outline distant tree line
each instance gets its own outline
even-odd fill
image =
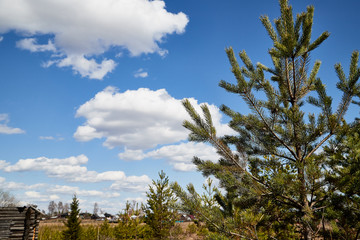
[[[0,207],[11,207],[16,206],[20,203],[19,202],[12,194],[7,191],[0,189]]]
[[[48,207],[48,212],[49,216],[59,215],[68,213],[70,208],[68,203],[65,203],[65,204],[61,201],[60,200],[57,204],[55,201],[50,201]]]

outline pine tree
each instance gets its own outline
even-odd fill
[[[63,231],[63,239],[66,240],[76,240],[80,239],[81,235],[80,236],[81,228],[80,224],[81,222],[78,216],[79,216],[80,211],[79,206],[79,201],[76,196],[77,195],[74,195],[70,207],[71,210],[70,215],[67,219],[68,220],[64,223],[67,229]]]
[[[360,235],[360,152],[360,122],[349,125],[347,131],[339,132],[334,140],[332,140],[329,145],[324,148],[323,155],[327,160],[330,167],[325,179],[328,181],[329,191],[331,195],[328,201],[329,208],[327,208],[325,213],[328,221],[327,224],[333,227],[331,234],[333,238],[357,239]]]
[[[206,237],[210,239],[228,239],[222,235],[229,235],[229,237],[234,237],[242,239],[257,239],[256,227],[258,222],[263,218],[263,214],[257,214],[256,211],[249,210],[245,211],[238,211],[234,205],[234,200],[236,196],[235,192],[229,191],[224,195],[221,192],[216,186],[212,185],[212,181],[208,181],[207,184],[203,184],[204,193],[201,195],[197,193],[193,184],[187,184],[187,192],[176,182],[171,185],[173,189],[180,201],[178,205],[178,208],[187,213],[196,216],[196,219],[201,222],[206,224],[207,229],[210,231]]]
[[[169,184],[169,180],[165,173],[162,170],[159,174],[159,178],[156,182],[154,179],[149,187],[149,192],[147,192],[147,205],[146,214],[147,216],[145,221],[147,225],[149,225],[152,230],[155,239],[168,239],[170,233],[170,229],[174,226],[175,222],[176,213],[174,209],[176,198]]]
[[[147,226],[144,226],[140,223],[143,223],[143,216],[140,216],[141,211],[138,204],[135,200],[131,202],[127,201],[123,210],[123,211],[118,214],[119,218],[119,222],[117,226],[114,228],[115,234],[116,239],[138,239],[139,235],[144,234],[144,230],[145,230]],[[135,214],[136,218],[132,218]]]
[[[223,81],[218,84],[227,91],[239,95],[251,110],[251,114],[245,115],[231,109],[225,105],[221,106],[222,112],[231,118],[229,126],[237,132],[236,136],[217,137],[212,121],[210,111],[206,105],[202,106],[203,116],[197,113],[189,101],[185,100],[183,104],[193,121],[185,121],[183,126],[191,131],[189,137],[190,141],[208,142],[214,146],[220,156],[218,163],[201,160],[195,156],[193,161],[205,176],[214,175],[229,194],[233,195],[234,212],[240,210],[244,212],[250,210],[255,214],[259,214],[264,217],[257,222],[257,229],[268,229],[267,234],[274,237],[302,239],[312,239],[321,232],[319,227],[324,221],[324,212],[331,194],[327,191],[329,186],[325,178],[326,173],[331,166],[323,157],[318,156],[317,152],[337,133],[345,128],[344,116],[353,97],[359,95],[360,87],[358,81],[360,74],[358,66],[359,51],[353,51],[351,58],[349,74],[347,78],[340,63],[334,65],[339,81],[336,87],[344,94],[335,112],[332,107],[332,98],[326,93],[325,86],[317,75],[322,62],[316,61],[310,70],[310,54],[330,35],[325,31],[311,43],[314,6],[308,6],[306,11],[296,15],[295,19],[287,0],[280,0],[280,17],[274,21],[275,29],[267,16],[261,16],[261,21],[273,42],[273,47],[268,51],[273,63],[273,67],[268,67],[260,63],[254,65],[244,50],[238,54],[244,66],[240,66],[232,48],[225,49],[236,80],[235,84]],[[309,113],[307,117],[304,107],[307,103],[319,108],[319,114]],[[239,236],[236,232],[228,230],[227,235]],[[257,230],[255,239],[261,234]]]

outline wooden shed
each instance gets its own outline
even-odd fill
[[[0,207],[0,240],[6,240],[4,239],[15,240],[33,240],[37,239],[39,223],[42,213],[33,207],[27,207]]]

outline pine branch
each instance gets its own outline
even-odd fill
[[[313,68],[309,76],[308,83],[309,84],[307,84],[310,89],[311,87],[315,81],[316,80],[316,76],[319,70],[321,65],[321,61],[318,61],[318,59],[315,63]]]
[[[270,37],[274,42],[277,41],[277,36],[275,31],[268,17],[269,16],[261,16],[260,19],[266,30],[267,30],[268,34]]]
[[[198,212],[206,221],[212,225],[217,229],[218,229],[218,231],[222,232],[228,235],[239,237],[243,239],[255,240],[252,238],[250,238],[246,236],[242,235],[241,234],[230,231],[227,231],[220,227],[215,223],[209,219],[206,215],[201,212]]]
[[[297,97],[298,99],[297,92],[297,84],[296,84],[297,82],[295,70],[295,59],[296,58],[292,57],[292,64],[293,80],[292,78],[293,82],[293,84],[294,100],[292,101],[297,102]]]
[[[315,49],[316,48],[324,41],[330,36],[330,33],[326,31],[324,32],[311,44],[310,45],[308,48],[308,52],[309,52]]]
[[[357,74],[358,74],[359,71],[358,66],[359,55],[359,51],[353,51],[351,58],[351,62],[350,66],[349,77],[351,79],[355,79]]]
[[[239,169],[254,181],[258,184],[265,188],[265,189],[260,188],[259,190],[263,192],[266,189],[268,190],[272,188],[267,184],[263,182],[259,179],[251,174],[239,164],[239,161],[234,156],[231,151],[222,141],[217,139],[216,136],[211,134],[207,133],[207,141],[208,141],[214,145],[216,149],[218,149],[220,153],[224,155],[227,159],[231,160]],[[296,201],[292,199],[291,198],[280,194],[278,196],[293,202],[296,203]],[[187,101],[189,100],[184,100],[183,103],[185,107],[189,107],[190,102]],[[192,114],[195,116],[200,116],[197,114]],[[209,130],[212,127],[208,127]],[[200,123],[202,122],[201,120]],[[270,194],[272,193],[267,193]]]
[[[301,26],[302,26],[303,20],[305,16],[305,13],[299,13],[301,14],[297,14],[295,22],[294,33],[295,33],[295,37],[296,41],[299,41],[299,38],[300,34],[299,34]]]
[[[195,118],[194,120],[198,126],[196,126],[187,121],[184,122],[183,126],[191,131],[192,131],[192,135],[195,140],[207,141],[214,145],[216,149],[228,159],[229,159],[243,172],[251,178],[256,182],[260,184],[266,186],[261,181],[252,175],[245,169],[240,165],[238,161],[233,155],[231,149],[226,146],[221,140],[218,140],[214,134],[217,131],[209,132],[205,129],[215,129],[211,126],[206,127],[203,123],[200,116],[196,112],[189,101],[187,99],[182,102],[187,111],[191,113],[191,116]],[[210,113],[208,111],[209,116],[207,117],[211,118]],[[199,134],[199,136],[196,135]]]
[[[296,160],[297,158],[297,156],[296,155],[290,147],[280,138],[277,135],[269,125],[265,119],[261,112],[257,107],[253,100],[247,96],[247,98],[251,104],[252,106],[258,114],[259,116],[262,120],[266,127],[275,138],[293,155]]]
[[[278,194],[279,195],[275,195],[282,198],[290,202],[281,202],[286,204],[292,206],[296,208],[301,209],[304,207],[295,200],[289,197],[284,195]],[[277,199],[277,201],[282,201],[278,199]]]
[[[240,52],[239,55],[242,61],[245,65],[247,69],[251,72],[255,71],[254,70],[254,67],[250,59],[246,53],[246,51],[244,50]]]
[[[190,199],[185,192],[180,186],[177,182],[171,184],[171,188],[176,192],[176,195],[180,197],[181,201],[183,201],[187,206],[191,206],[192,210],[207,222],[217,229],[219,231],[231,236],[241,237],[243,239],[247,239],[254,240],[245,236],[231,231],[227,231],[223,228],[221,227],[208,217],[206,213],[203,212],[203,209],[201,205],[201,200],[199,199],[199,195],[195,190],[192,184],[187,185],[188,190],[192,197]]]
[[[292,158],[289,157],[285,155],[274,152],[271,152],[271,154],[280,158],[283,158],[295,163],[296,161]]]
[[[340,81],[337,83],[337,87],[342,90],[344,91],[345,90],[344,87],[346,86],[346,82],[347,82],[345,74],[343,69],[340,63],[336,63],[338,64],[335,64],[335,70]]]
[[[294,97],[294,95],[291,88],[290,76],[289,73],[290,75],[289,70],[288,61],[289,60],[285,59],[285,71],[286,83],[288,88],[288,92],[290,96],[291,101],[293,101]]]
[[[329,133],[325,138],[320,141],[320,143],[319,143],[307,154],[305,158],[301,159],[304,161],[308,158],[317,150],[333,135],[333,133]]]

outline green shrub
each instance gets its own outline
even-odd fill
[[[45,226],[47,227],[42,227],[39,229],[38,240],[50,240],[48,239],[55,240],[61,240],[62,238],[62,234],[60,229],[58,228],[52,228]]]
[[[205,239],[208,240],[230,240],[230,239],[218,233],[209,232]]]
[[[107,220],[105,220],[104,223],[101,224],[99,232],[100,238],[98,239],[103,240],[113,239],[114,237],[114,228],[111,227]]]
[[[197,235],[204,237],[208,235],[209,234],[209,230],[204,226],[201,226],[198,228]]]
[[[81,234],[81,239],[86,240],[98,240],[98,227],[96,227],[93,225],[88,225],[90,226],[83,227],[82,236]]]
[[[191,223],[187,226],[186,232],[187,230],[187,233],[191,234],[195,234],[197,232],[198,228],[196,225],[197,224]]]
[[[183,239],[184,236],[183,235],[184,233],[180,225],[181,224],[176,224],[170,229],[170,233],[171,239]]]

